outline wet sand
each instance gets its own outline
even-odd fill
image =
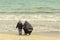
[[[16,34],[10,34],[4,33],[0,33],[0,40],[60,40],[60,37],[58,36],[59,37],[55,36],[50,36],[38,35],[33,35],[33,34],[29,36],[23,35],[21,36],[20,34],[20,36]]]

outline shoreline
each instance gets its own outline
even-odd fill
[[[29,36],[21,35],[21,36],[14,34],[4,33],[0,33],[0,40],[60,40],[60,37],[54,36],[55,37],[51,36],[39,35],[33,35],[33,34]]]

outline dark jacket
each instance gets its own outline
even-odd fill
[[[17,23],[17,24],[16,28],[21,29],[22,29],[22,23]]]
[[[24,24],[23,29],[25,30],[32,31],[33,29],[32,25],[26,21]]]

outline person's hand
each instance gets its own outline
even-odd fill
[[[17,28],[17,27],[16,26],[16,28]]]

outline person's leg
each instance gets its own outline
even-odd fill
[[[26,31],[25,34],[26,35],[27,35]]]
[[[22,29],[18,29],[19,31],[19,35],[22,35]]]
[[[27,30],[25,28],[24,33],[26,36],[27,34]]]
[[[31,35],[31,32],[33,31],[29,31],[29,35]]]

